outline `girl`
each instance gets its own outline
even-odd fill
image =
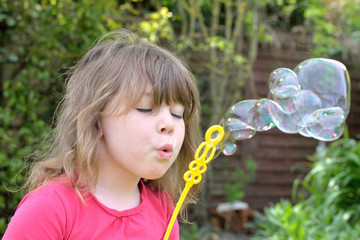
[[[164,235],[174,207],[173,200],[177,200],[184,186],[183,175],[186,171],[198,144],[200,107],[197,87],[193,76],[183,62],[170,52],[150,43],[142,41],[130,32],[125,30],[120,30],[106,35],[90,50],[77,65],[68,81],[66,93],[63,99],[51,146],[45,157],[33,165],[26,186],[30,191],[20,203],[2,239],[162,239]],[[179,227],[176,222],[169,239],[179,239]],[[194,186],[186,204],[193,202],[196,192]]]

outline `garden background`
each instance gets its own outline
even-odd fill
[[[67,71],[87,50],[98,37],[107,32],[122,27],[132,30],[151,41],[171,49],[183,57],[197,78],[201,94],[203,120],[202,129],[218,122],[229,106],[243,99],[266,97],[268,89],[267,80],[272,71],[280,67],[293,68],[302,61],[314,57],[326,57],[340,60],[349,68],[352,87],[351,110],[347,120],[348,130],[342,139],[331,144],[326,144],[296,135],[287,135],[275,129],[257,135],[251,140],[242,142],[235,157],[220,157],[210,164],[206,181],[199,204],[191,209],[191,218],[195,224],[182,227],[182,239],[213,239],[220,238],[214,223],[214,210],[219,202],[245,200],[256,213],[250,237],[281,239],[352,239],[360,234],[360,149],[359,145],[360,119],[360,0],[149,0],[107,1],[83,0],[0,0],[0,225],[0,237],[4,231],[23,193],[18,190],[23,182],[31,159],[30,155],[47,135],[53,126],[54,112],[63,92]],[[225,230],[234,232],[233,219],[225,219]],[[241,237],[248,232],[241,231],[237,236]]]

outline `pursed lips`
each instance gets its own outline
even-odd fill
[[[164,145],[158,149],[158,153],[161,158],[170,159],[172,157],[173,151],[173,146],[170,144],[166,144]]]

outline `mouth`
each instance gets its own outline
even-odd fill
[[[158,149],[158,151],[157,151],[160,157],[166,159],[170,159],[172,155],[173,150],[173,146],[171,144],[167,144],[163,146]]]
[[[173,150],[173,146],[170,144],[166,144],[159,149],[161,151],[168,152],[172,152]]]

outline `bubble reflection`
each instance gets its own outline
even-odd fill
[[[350,108],[350,80],[348,72],[345,66],[341,63],[335,60],[320,58],[309,59],[301,63],[292,70],[285,68],[279,68],[272,72],[269,78],[269,91],[268,98],[245,100],[237,103],[230,107],[221,120],[220,124],[224,127],[225,133],[224,140],[219,147],[225,155],[232,155],[236,150],[236,141],[241,140],[248,139],[254,136],[257,131],[266,131],[276,126],[282,132],[293,134],[298,133],[306,137],[311,137],[323,141],[332,141],[337,139],[342,135],[344,127],[344,123]]]

